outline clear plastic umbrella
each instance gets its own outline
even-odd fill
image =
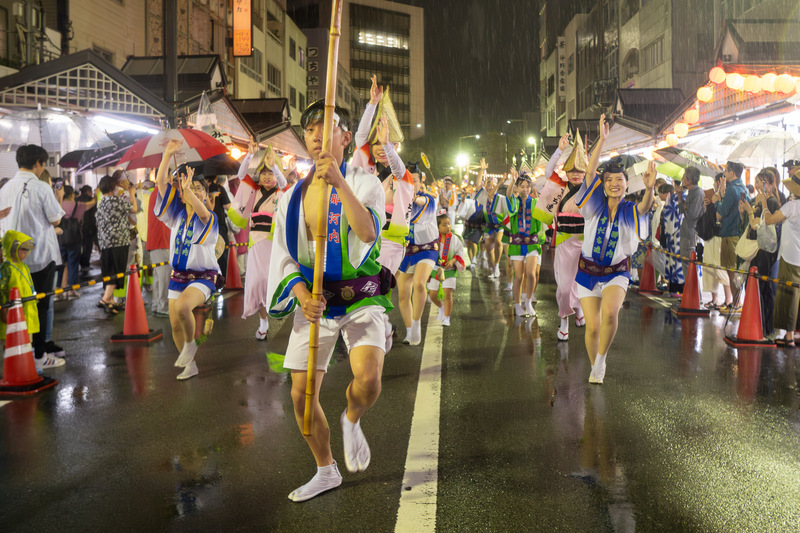
[[[729,156],[729,160],[739,162],[748,167],[759,168],[767,166],[781,166],[786,160],[800,159],[800,139],[796,134],[778,129],[761,135],[742,140]]]
[[[21,145],[32,144],[41,146],[51,153],[64,153],[91,145],[102,146],[109,146],[114,145],[104,132],[87,118],[71,112],[47,110],[39,107],[35,110],[29,110],[10,114],[0,118],[0,150],[14,151]]]

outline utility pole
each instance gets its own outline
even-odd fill
[[[164,4],[164,63],[165,85],[165,102],[171,106],[170,116],[168,117],[169,127],[177,127],[176,120],[176,109],[178,102],[178,81],[177,66],[178,50],[177,27],[177,1],[166,0]]]

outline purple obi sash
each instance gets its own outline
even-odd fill
[[[348,280],[330,281],[323,281],[323,294],[329,307],[347,307],[369,297],[388,294],[396,284],[394,276],[386,267],[382,267],[380,273],[370,276],[364,276]]]
[[[170,279],[178,283],[185,284],[195,281],[207,281],[213,284],[217,290],[221,289],[224,285],[224,278],[220,273],[215,270],[197,271],[179,271],[173,270]]]
[[[629,271],[629,258],[626,258],[622,261],[616,264],[608,266],[604,266],[597,263],[582,256],[580,257],[578,268],[579,272],[595,277],[607,276],[620,273],[624,273]]]
[[[438,251],[438,240],[429,243],[418,245],[410,245],[406,248],[405,255],[408,256],[416,254],[421,252],[428,251]]]
[[[539,245],[539,237],[537,233],[537,235],[529,236],[517,234],[511,234],[510,237],[510,245]]]

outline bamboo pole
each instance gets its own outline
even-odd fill
[[[332,4],[332,13],[329,37],[329,43],[323,131],[322,153],[331,152],[336,98],[338,59],[338,54],[342,9],[342,0],[334,0]],[[312,297],[317,300],[321,300],[324,268],[324,258],[327,235],[327,221],[330,192],[327,185],[319,184],[319,200],[317,212],[317,224],[315,234],[315,255]],[[317,357],[319,346],[319,323],[311,323],[310,332],[308,365],[303,426],[303,435],[312,436],[316,387]],[[314,180],[322,179],[315,175]]]

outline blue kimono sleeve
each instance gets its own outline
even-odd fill
[[[211,217],[205,225],[196,214],[193,218],[193,231],[192,244],[206,244],[211,243],[215,245],[219,234],[219,230],[217,216],[212,212],[210,212]]]
[[[185,206],[179,197],[176,190],[169,183],[163,197],[158,191],[156,201],[154,207],[154,212],[155,216],[169,227],[173,227],[185,210]]]

